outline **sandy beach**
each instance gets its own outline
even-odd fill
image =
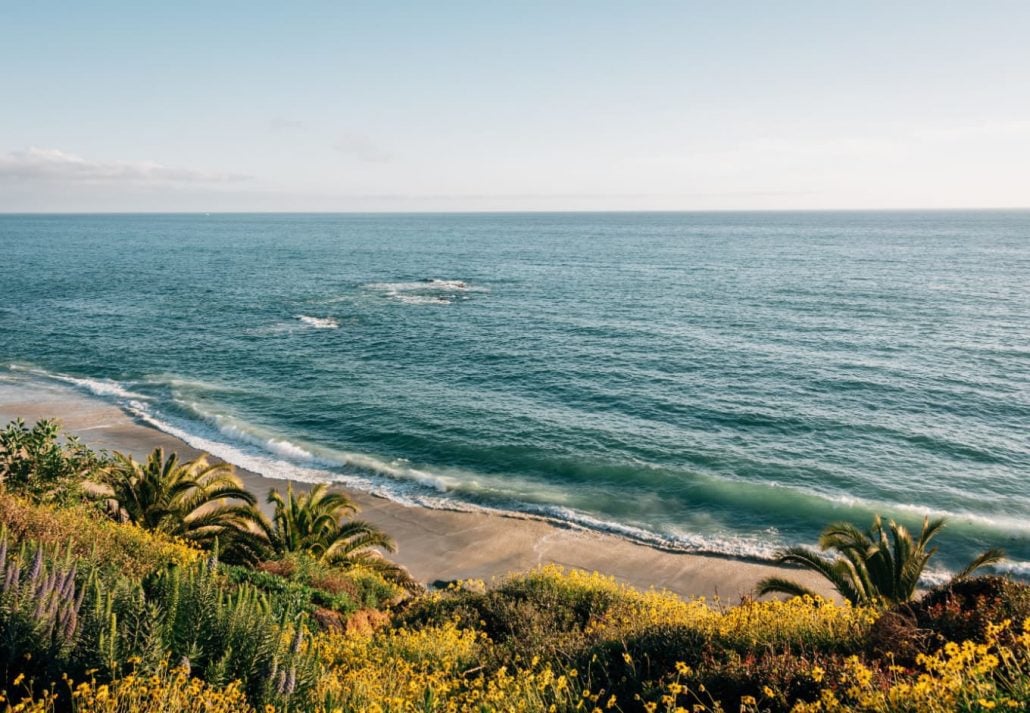
[[[409,506],[365,493],[347,491],[361,508],[361,516],[393,535],[399,547],[393,558],[424,583],[471,578],[487,580],[547,563],[606,573],[633,586],[662,588],[684,596],[717,596],[732,603],[751,592],[756,582],[769,574],[788,575],[829,596],[831,592],[823,581],[809,573],[751,561],[662,550],[608,535],[541,520],[490,513],[440,510]],[[179,439],[138,422],[115,405],[66,385],[8,376],[0,380],[0,423],[20,417],[28,421],[56,416],[69,434],[77,435],[90,447],[131,454],[139,459],[158,446],[185,459],[195,458],[200,452]],[[262,502],[270,488],[284,489],[287,482],[238,468],[237,472]]]

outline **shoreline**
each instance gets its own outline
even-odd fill
[[[459,579],[490,580],[546,563],[603,573],[634,587],[664,589],[683,596],[717,596],[731,603],[750,593],[761,578],[772,575],[787,575],[826,596],[836,596],[824,580],[810,572],[731,556],[673,551],[613,535],[535,517],[497,512],[436,509],[399,503],[387,498],[333,484],[353,499],[360,508],[359,517],[380,527],[395,539],[399,550],[390,558],[408,569],[417,580],[429,584]],[[158,446],[189,461],[202,452],[176,437],[144,423],[102,398],[85,394],[71,386],[33,380],[0,380],[0,420],[3,424],[20,417],[29,422],[52,417],[58,419],[68,434],[79,436],[88,447],[130,454],[139,460]],[[245,486],[255,494],[263,508],[269,488],[285,489],[289,481],[268,477],[233,464]],[[306,488],[311,483],[292,481],[295,487]]]

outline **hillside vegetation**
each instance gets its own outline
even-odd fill
[[[867,596],[837,603],[802,594],[785,600],[721,602],[632,589],[600,574],[543,567],[492,583],[456,582],[443,590],[426,592],[383,556],[393,541],[359,519],[350,501],[320,490],[309,496],[288,491],[270,498],[280,505],[270,521],[250,510],[258,495],[241,493],[230,469],[174,462],[160,453],[141,465],[63,441],[51,423],[31,428],[16,422],[0,433],[0,709],[11,711],[326,711],[900,711],[1026,710],[1030,704],[1030,587],[1004,578],[964,576],[919,598]]]

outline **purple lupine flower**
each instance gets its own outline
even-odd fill
[[[29,575],[29,584],[30,588],[34,588],[36,586],[38,578],[42,570],[43,561],[42,554],[42,548],[38,548],[36,551]]]
[[[285,684],[285,694],[288,695],[294,693],[296,684],[296,670],[294,666],[291,666]]]
[[[44,608],[46,604],[46,598],[37,595],[36,600],[36,604],[35,608],[33,612],[33,619],[37,621],[41,620],[44,612]]]
[[[74,638],[77,628],[77,614],[76,609],[68,608],[62,627],[62,633],[66,644],[71,644]]]
[[[5,569],[7,565],[8,543],[6,533],[5,531],[3,536],[0,540],[0,577],[3,577],[5,573]]]
[[[47,614],[47,619],[56,622],[61,602],[59,598],[56,596],[56,592],[51,592],[49,595],[49,604]]]
[[[4,593],[14,593],[19,588],[21,568],[17,566],[11,566],[8,570],[4,583]]]
[[[65,573],[62,578],[58,588],[61,599],[69,599],[74,593],[75,576],[77,572],[76,565],[73,564]]]
[[[37,597],[49,597],[53,593],[57,583],[57,571],[54,571],[47,573],[42,577],[38,585],[37,592]]]

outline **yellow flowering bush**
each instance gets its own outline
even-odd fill
[[[1011,628],[1012,622],[1006,621],[988,626],[984,642],[966,641],[960,644],[951,641],[933,655],[921,654],[917,657],[918,670],[910,671],[900,666],[889,665],[884,672],[873,668],[855,656],[849,657],[833,682],[836,686],[822,689],[819,700],[799,703],[792,709],[797,713],[844,711],[935,713],[949,711],[1027,710],[1030,706],[1030,618],[1023,623],[1023,633],[1011,638],[1011,643],[1002,643],[999,635]]]
[[[58,707],[59,701],[70,698],[72,712],[77,713],[254,713],[254,709],[247,701],[238,683],[234,682],[222,688],[210,686],[199,679],[191,677],[185,668],[180,667],[151,675],[131,674],[108,683],[98,683],[94,680],[77,684],[66,681],[71,692],[69,696],[63,697],[51,691],[37,696],[30,695],[16,703],[7,703],[6,713],[52,713],[67,706]]]
[[[821,600],[801,599],[784,602],[748,602],[738,607],[725,607],[702,599],[686,601],[663,591],[640,592],[602,575],[548,566],[506,580],[493,592],[461,585],[425,597],[397,627],[359,638],[326,633],[316,638],[320,658],[327,667],[315,699],[325,702],[326,710],[356,711],[587,710],[675,709],[716,704],[712,694],[687,680],[696,674],[684,661],[669,660],[668,669],[656,668],[655,650],[630,653],[628,641],[646,632],[688,629],[695,638],[743,647],[809,645],[859,638],[873,620],[873,612]],[[614,690],[614,672],[645,696]],[[487,631],[517,639],[515,643],[492,638]],[[606,648],[621,651],[614,662],[605,657]],[[498,600],[514,600],[517,605],[508,610]],[[541,622],[555,629],[542,631]],[[538,652],[524,639],[533,639]],[[528,607],[530,602],[546,612]]]
[[[739,647],[793,644],[819,645],[828,643],[838,646],[861,640],[878,615],[874,609],[807,597],[778,601],[750,601],[731,607],[703,598],[685,600],[669,592],[652,590],[642,592],[601,574],[564,569],[556,565],[547,565],[505,580],[494,592],[476,593],[459,588],[427,596],[422,606],[416,609],[419,621],[433,621],[434,617],[426,612],[438,611],[449,617],[456,613],[467,626],[475,626],[481,622],[484,609],[489,610],[488,598],[515,598],[522,602],[536,602],[542,610],[560,608],[579,612],[573,621],[554,621],[555,626],[564,624],[563,633],[574,627],[593,639],[613,638],[654,627],[686,627],[706,637]],[[465,608],[455,605],[456,600],[465,604]]]
[[[30,540],[38,544],[69,549],[74,556],[90,560],[130,577],[141,577],[160,567],[170,564],[184,565],[195,561],[204,554],[185,542],[129,524],[117,523],[84,506],[63,507],[36,503],[10,493],[0,492],[0,522],[5,524],[10,537],[16,542]]]
[[[483,635],[451,624],[419,630],[403,629],[384,631],[372,636],[346,637],[334,634],[321,636],[317,642],[327,669],[320,682],[316,697],[324,711],[369,711],[377,713],[411,711],[523,711],[572,710],[583,701],[597,698],[583,695],[576,683],[578,672],[556,673],[552,667],[535,660],[519,665],[488,670],[478,664],[477,655],[490,643]]]

